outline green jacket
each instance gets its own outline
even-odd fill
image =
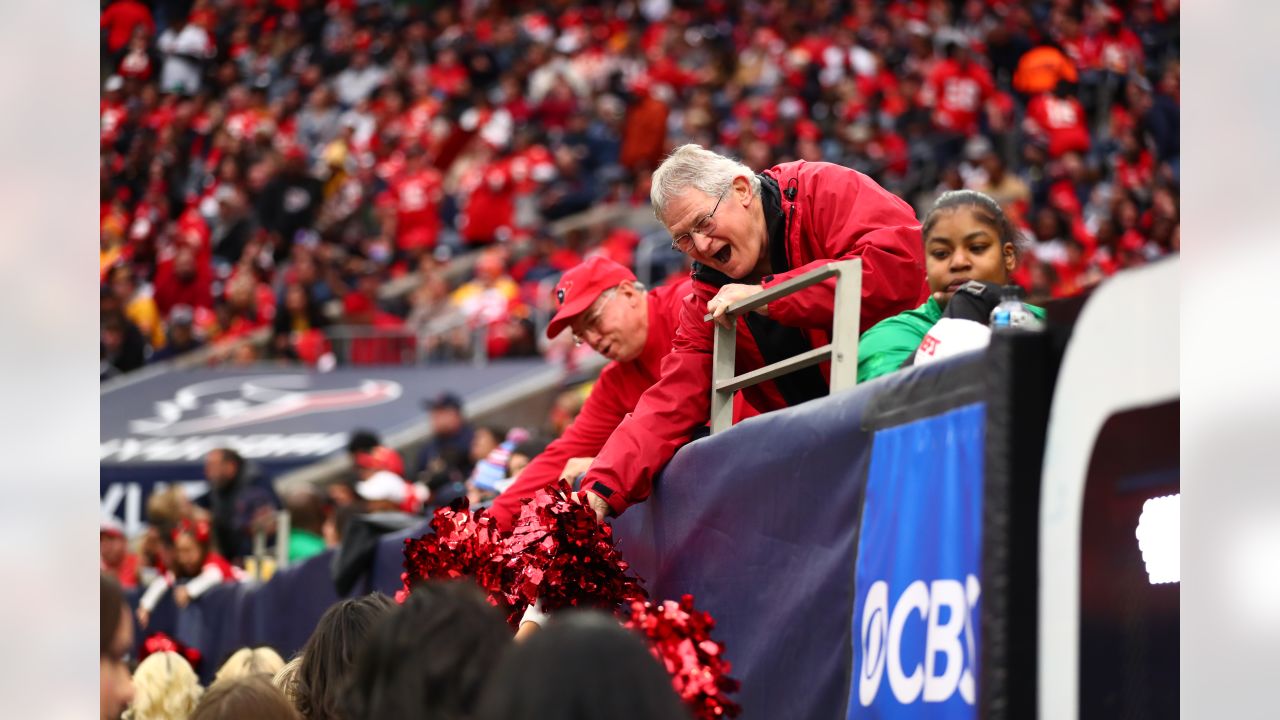
[[[326,547],[323,537],[312,532],[298,528],[290,528],[288,554],[290,563],[297,562],[319,554],[325,551]]]
[[[942,317],[942,309],[931,296],[928,301],[916,309],[906,311],[877,323],[860,337],[858,348],[858,383],[864,382],[897,370],[918,347],[926,334]],[[1041,307],[1025,305],[1038,318],[1043,319],[1046,313]]]

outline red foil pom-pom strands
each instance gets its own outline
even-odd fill
[[[715,623],[708,613],[695,610],[691,596],[654,605],[616,547],[610,526],[598,522],[592,509],[568,499],[571,487],[564,481],[525,500],[511,534],[499,534],[492,519],[482,510],[471,514],[464,499],[434,513],[429,534],[405,541],[404,587],[396,593],[396,600],[403,603],[415,581],[471,577],[487,592],[491,604],[509,609],[508,623],[517,628],[526,608],[540,599],[545,612],[584,606],[615,610],[628,626],[648,639],[652,651],[671,676],[674,689],[699,720],[736,717],[741,709],[726,696],[738,689],[738,682],[729,677],[730,664],[723,659],[723,646],[709,638]]]
[[[568,483],[539,491],[525,502],[511,534],[499,536],[492,518],[482,510],[472,514],[464,500],[436,511],[431,523],[431,532],[419,538],[406,540],[403,586],[395,598],[402,603],[414,582],[427,579],[452,579],[469,576],[490,594],[491,603],[510,609],[509,622],[516,628],[526,608],[540,598],[547,612],[569,607],[589,606],[610,609],[630,600],[647,597],[637,578],[628,574],[629,567],[614,545],[611,527],[598,522],[589,507],[568,500]]]
[[[430,524],[431,532],[419,538],[406,539],[404,551],[405,572],[401,575],[403,586],[396,594],[396,602],[404,602],[414,582],[430,579],[446,580],[470,576],[477,577],[487,574],[485,565],[493,562],[498,534],[493,519],[482,511],[473,514],[469,511],[466,499],[462,498],[449,506],[437,509]]]
[[[515,609],[509,620],[515,627],[526,608],[540,598],[545,611],[550,612],[567,607],[593,607],[611,609],[622,603],[647,596],[638,579],[629,574],[629,566],[615,547],[611,527],[598,522],[593,511],[586,506],[566,499],[571,487],[562,481],[553,491],[540,491],[524,504],[511,534],[497,543],[502,575],[510,581],[503,583],[504,600]]]
[[[723,646],[709,637],[715,622],[709,614],[694,609],[692,595],[684,595],[678,603],[668,600],[656,605],[649,602],[634,601],[629,605],[630,614],[624,624],[648,639],[652,653],[664,666],[671,678],[676,692],[699,720],[736,717],[740,712],[740,706],[728,699],[728,693],[738,691],[739,683],[728,675],[732,666],[723,657]]]

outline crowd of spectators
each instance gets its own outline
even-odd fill
[[[176,651],[156,651],[144,658],[129,676],[128,646],[130,629],[119,584],[103,575],[100,600],[104,610],[101,643],[101,719],[110,720],[228,720],[246,718],[265,720],[371,720],[396,717],[413,718],[500,720],[555,717],[588,720],[680,720],[691,716],[673,689],[669,676],[640,636],[624,628],[616,618],[596,610],[571,610],[560,614],[530,638],[513,640],[500,610],[492,606],[478,588],[466,581],[420,583],[402,605],[379,593],[339,601],[323,615],[305,646],[287,663],[270,647],[240,648],[224,662],[207,688],[202,687],[187,657]]]
[[[314,365],[336,351],[347,362],[401,361],[405,348],[333,346],[364,336],[424,333],[421,357],[457,357],[474,351],[467,331],[486,326],[484,349],[491,355],[535,353],[533,318],[545,281],[595,251],[632,266],[638,235],[615,227],[553,237],[546,224],[602,203],[646,204],[649,174],[671,147],[693,141],[762,169],[789,159],[825,160],[859,169],[920,209],[945,190],[970,186],[999,199],[1031,243],[1018,279],[1035,299],[1073,294],[1115,271],[1179,249],[1179,0],[1038,0],[858,0],[852,3],[710,2],[419,3],[345,0],[117,0],[104,4],[101,119],[101,351],[105,376],[263,329],[272,338],[261,351],[247,345],[227,359],[241,363],[275,358]],[[473,280],[455,289],[446,273],[459,252],[484,248]],[[378,288],[409,274],[417,287],[397,301],[382,297]],[[357,329],[324,335],[335,324]]]
[[[375,431],[357,428],[351,432],[347,450],[352,469],[321,484],[294,484],[277,490],[256,465],[229,448],[215,448],[205,456],[204,475],[209,490],[193,500],[181,486],[173,485],[153,491],[146,499],[144,532],[130,540],[120,521],[104,516],[100,529],[101,570],[130,591],[141,591],[139,619],[143,628],[151,610],[170,589],[181,608],[214,584],[247,580],[260,563],[265,577],[271,575],[273,559],[253,556],[260,535],[260,547],[273,556],[272,547],[282,546],[286,564],[295,564],[341,545],[352,518],[378,511],[402,512],[420,522],[433,511],[465,496],[473,507],[483,507],[516,479],[525,466],[573,421],[583,405],[584,386],[565,390],[552,406],[543,427],[527,429],[474,424],[463,417],[461,399],[448,392],[423,401],[432,437],[414,454],[404,454],[384,445]],[[288,532],[278,527],[278,510],[288,511]]]
[[[514,638],[503,617],[474,586],[463,582],[419,584],[401,606],[379,593],[339,601],[324,611],[309,639],[288,662],[270,647],[239,648],[220,662],[211,684],[205,689],[181,648],[150,652],[132,669],[127,656],[152,632],[145,597],[138,607],[136,626],[121,587],[133,593],[147,585],[171,588],[181,608],[196,600],[197,571],[214,561],[248,564],[252,533],[275,530],[262,524],[264,508],[275,508],[248,463],[228,449],[217,449],[205,461],[212,494],[193,503],[178,486],[153,494],[147,504],[148,532],[131,547],[117,521],[105,520],[101,536],[103,600],[102,718],[171,720],[246,717],[318,720],[402,717],[469,718],[555,717],[661,719],[688,717],[666,674],[641,639],[601,612],[563,612],[530,638]],[[332,480],[326,488],[296,488],[282,492],[282,503],[290,512],[290,532],[275,539],[286,544],[291,565],[341,545],[354,518],[385,506],[389,484],[413,485],[412,478],[431,490],[428,501],[413,509],[416,517],[464,495],[481,508],[546,445],[524,430],[470,424],[461,416],[459,399],[447,393],[424,402],[435,435],[406,473],[404,461],[369,430],[352,431],[348,449],[358,470],[352,477]],[[569,424],[582,403],[580,390],[565,391],[548,416],[548,433]],[[188,561],[184,556],[190,525],[207,523],[211,529]],[[228,575],[213,582],[244,582],[249,577]]]
[[[212,345],[230,362],[377,363],[471,355],[505,356],[538,353],[536,315],[548,307],[547,282],[596,252],[635,267],[640,234],[603,224],[557,236],[548,224],[605,203],[640,208],[648,203],[650,174],[671,148],[692,142],[741,159],[757,171],[790,159],[833,162],[860,170],[922,211],[945,191],[971,187],[996,199],[1027,241],[1015,279],[1035,302],[1077,294],[1117,271],[1179,250],[1179,77],[1177,0],[1037,0],[878,0],[787,2],[424,3],[342,0],[116,0],[104,3],[101,121],[101,348],[104,378]],[[442,585],[415,594],[400,608],[378,596],[340,602],[325,615],[308,645],[291,662],[246,648],[205,692],[176,654],[138,667],[135,717],[172,701],[197,717],[236,716],[238,706],[281,717],[513,716],[514,708],[550,713],[549,706],[495,690],[482,708],[480,690],[496,665],[511,693],[551,685],[527,669],[552,670],[572,652],[583,673],[607,668],[589,653],[624,639],[556,642],[561,636],[610,634],[599,622],[565,621],[517,652],[481,599]],[[274,495],[237,453],[219,448],[205,459],[210,495],[193,504],[177,487],[150,496],[147,532],[131,551],[119,524],[103,522],[101,541],[104,599],[115,587],[175,589],[194,580],[236,582],[258,532],[274,536],[277,507],[291,511],[286,557],[295,563],[340,545],[353,517],[375,508],[420,515],[463,496],[480,506],[506,487],[546,444],[525,430],[468,425],[456,396],[428,400],[432,438],[416,458],[405,458],[367,431],[354,432],[348,449],[357,473],[327,485]],[[128,606],[115,596],[103,605],[103,714],[133,638]],[[569,392],[556,402],[547,435],[559,435],[582,404],[581,393]],[[264,347],[225,342],[266,334]],[[411,287],[397,298],[384,291],[391,283]],[[129,705],[123,689],[110,707]]]

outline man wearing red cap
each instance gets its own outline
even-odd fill
[[[115,518],[105,517],[100,521],[100,538],[101,572],[115,578],[123,588],[130,589],[138,586],[138,556],[128,552],[128,543],[121,525]]]
[[[403,478],[404,469],[403,461],[399,453],[385,446],[377,446],[365,452],[357,452],[354,458],[361,480],[356,484],[355,491],[367,504],[370,511],[401,511],[411,513],[418,513],[430,494],[426,486],[420,483],[411,483]]]
[[[646,292],[629,269],[602,256],[595,256],[566,272],[555,288],[555,302],[558,309],[547,329],[547,336],[553,338],[569,328],[578,342],[585,342],[610,360],[602,372],[579,416],[560,438],[554,441],[522,471],[513,485],[496,498],[490,511],[502,527],[509,527],[519,511],[520,501],[564,475],[574,475],[577,463],[566,469],[569,460],[593,458],[629,412],[633,410],[640,397],[660,376],[662,362],[670,350],[683,300],[692,290],[690,278]]]

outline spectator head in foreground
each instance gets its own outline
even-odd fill
[[[570,611],[554,616],[547,627],[512,648],[493,671],[476,717],[482,720],[535,720],[543,717],[564,720],[665,720],[690,717],[670,684],[670,678],[639,637],[623,627],[612,617],[597,611]]]
[[[610,360],[626,362],[636,359],[643,351],[648,335],[648,304],[643,286],[628,268],[603,256],[594,256],[566,272],[557,284],[554,297],[557,311],[546,329],[547,338],[554,338],[567,328],[571,329],[576,343],[585,342]]]
[[[133,675],[135,695],[131,706],[124,716],[126,720],[186,720],[194,710],[203,691],[196,674],[186,659],[176,652],[165,651],[149,654],[138,666]]]
[[[105,720],[117,720],[133,698],[134,690],[128,667],[127,657],[133,645],[133,624],[120,584],[106,575],[100,575],[100,719]]]
[[[283,668],[285,662],[273,648],[263,646],[254,648],[241,648],[231,655],[217,672],[215,678],[215,683],[226,680],[256,675],[265,675],[268,681]]]
[[[343,600],[330,607],[324,614],[301,652],[291,696],[294,705],[306,720],[338,720],[342,719],[341,704],[357,655],[373,627],[397,606],[390,598],[380,593],[373,593],[363,597]]]
[[[270,677],[258,674],[216,681],[204,694],[189,720],[300,720],[300,716],[277,687],[272,684]]]
[[[416,585],[408,599],[375,626],[358,658],[351,683],[346,692],[346,720],[372,720],[382,718],[426,718],[444,720],[472,717],[486,678],[511,641],[511,633],[501,615],[472,584],[461,582],[429,582]]]

